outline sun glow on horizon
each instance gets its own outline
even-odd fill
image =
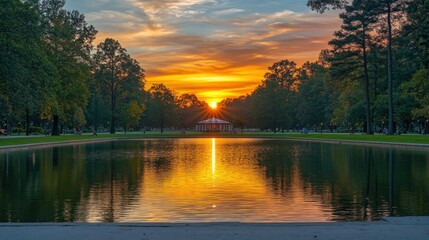
[[[225,1],[221,4],[213,4],[214,0],[160,1],[124,1],[120,4],[89,4],[82,0],[75,0],[66,2],[67,9],[76,9],[85,14],[89,22],[99,31],[94,42],[94,47],[107,38],[115,38],[145,70],[145,80],[148,86],[155,83],[161,83],[180,94],[195,94],[199,99],[209,104],[213,101],[220,102],[225,99],[238,97],[252,93],[262,81],[267,70],[273,63],[285,59],[293,61],[298,65],[317,60],[321,49],[330,48],[328,43],[332,38],[332,33],[340,28],[342,21],[338,16],[338,12],[332,11],[323,15],[310,11],[304,2],[300,3],[290,0],[280,1],[273,4],[254,1]],[[144,9],[144,14],[137,13],[135,9]],[[101,2],[115,2],[110,0],[105,0]]]
[[[210,106],[212,109],[216,109],[217,107],[217,102],[212,102],[211,101]]]
[[[180,74],[175,73],[180,70],[174,69],[165,69],[161,71],[152,72],[148,69],[147,86],[148,87],[155,83],[163,83],[169,88],[174,90],[180,94],[188,93],[197,95],[198,99],[204,101],[210,105],[213,102],[219,102],[228,98],[237,97],[251,93],[256,88],[260,82],[260,78],[249,77],[249,75],[254,76],[263,76],[266,71],[266,66],[253,66],[242,67],[229,67],[227,72],[213,72],[213,70],[208,68],[200,69],[188,69],[188,71]]]

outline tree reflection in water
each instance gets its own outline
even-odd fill
[[[252,139],[168,139],[112,142],[37,149],[0,153],[0,222],[67,222],[71,221],[104,222],[115,222],[150,221],[154,222],[195,221],[222,221],[267,222],[292,221],[339,221],[374,220],[386,216],[429,215],[429,156],[428,152],[334,144]]]

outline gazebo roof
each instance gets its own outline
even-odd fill
[[[231,124],[231,123],[220,119],[214,118],[211,118],[198,122],[198,124]]]

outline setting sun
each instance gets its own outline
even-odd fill
[[[210,106],[212,109],[216,109],[217,107],[217,103],[215,102],[211,102]]]

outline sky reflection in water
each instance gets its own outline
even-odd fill
[[[388,215],[429,215],[429,210],[425,203],[429,202],[429,158],[427,152],[392,150],[381,148],[272,140],[244,139],[205,138],[201,139],[171,139],[111,142],[40,149],[0,154],[0,221],[24,221],[31,222],[62,221],[111,222],[220,222],[229,221],[252,222],[286,222],[375,220]]]

